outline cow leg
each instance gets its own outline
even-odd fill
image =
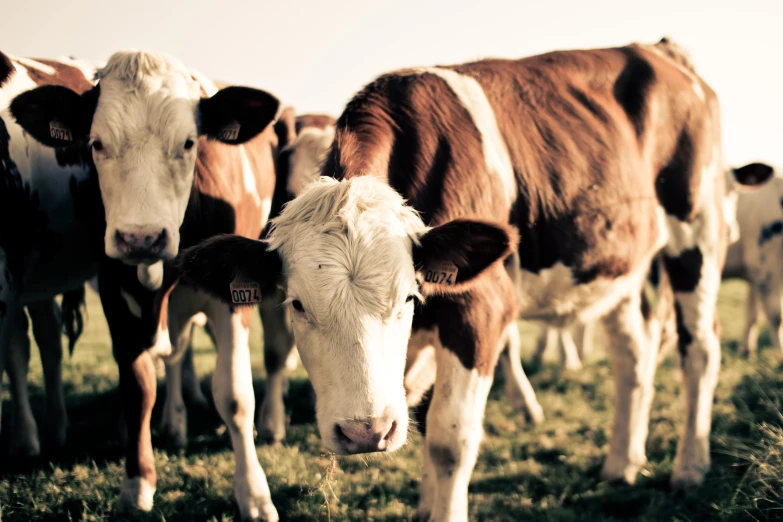
[[[12,424],[10,454],[15,457],[32,457],[40,454],[40,446],[37,427],[30,403],[27,380],[30,357],[30,342],[28,334],[28,322],[24,310],[20,308],[17,313],[16,319],[13,323],[13,330],[10,337],[9,349],[6,354],[7,370],[11,387],[12,405]]]
[[[425,455],[422,482],[422,490],[417,517],[422,520],[447,521],[467,521],[468,505],[468,485],[476,462],[483,433],[482,425],[486,402],[493,379],[492,373],[483,376],[475,369],[467,369],[454,353],[443,347],[438,347],[436,355],[438,370],[431,403],[427,416],[427,429],[424,449]]]
[[[187,412],[183,396],[183,361],[185,354],[190,348],[191,336],[193,329],[193,318],[200,311],[204,304],[204,300],[199,298],[191,288],[179,284],[169,295],[168,308],[168,329],[171,348],[171,355],[164,358],[166,366],[166,393],[161,424],[161,430],[168,445],[174,448],[183,448],[187,446]]]
[[[560,363],[568,370],[576,371],[582,369],[582,365],[577,347],[574,341],[573,337],[569,328],[563,328],[558,330],[560,338]]]
[[[657,363],[660,330],[654,317],[645,317],[641,307],[641,292],[637,292],[625,299],[608,315],[605,322],[610,338],[610,351],[615,383],[615,414],[613,431],[609,454],[605,462],[601,475],[604,480],[634,482],[638,472],[646,463],[645,445],[648,433],[649,418],[654,392],[653,384]]]
[[[505,349],[501,354],[500,360],[503,367],[505,378],[505,394],[511,406],[527,413],[533,423],[538,424],[544,421],[544,413],[538,401],[534,390],[525,373],[521,363],[521,340],[517,324],[513,323],[506,329],[506,336]]]
[[[783,321],[781,321],[781,299],[783,295],[779,284],[774,283],[763,288],[761,293],[761,303],[767,318],[770,338],[772,344],[778,351],[783,350]]]
[[[553,350],[559,341],[559,333],[557,329],[544,324],[542,324],[537,341],[536,349],[532,358],[531,361],[534,366],[542,365],[544,353]]]
[[[258,409],[255,423],[260,439],[278,443],[284,439],[286,428],[286,415],[284,401],[284,396],[287,392],[288,382],[286,371],[286,364],[294,346],[293,336],[286,315],[286,309],[281,305],[285,297],[284,292],[278,291],[274,296],[263,300],[259,308],[263,326],[264,344],[264,362],[267,376],[266,383],[266,391],[263,401]]]
[[[720,344],[715,328],[717,321],[715,309],[720,282],[719,264],[707,249],[697,266],[691,257],[687,260],[673,258],[669,261],[672,271],[669,275],[675,281],[674,269],[680,272],[680,279],[674,285],[675,310],[678,335],[678,346],[686,394],[686,412],[684,430],[678,445],[671,485],[678,488],[700,484],[710,466],[709,444],[712,404],[720,366]],[[682,275],[684,271],[692,275],[694,280],[684,280]]]
[[[574,324],[574,336],[576,343],[577,353],[580,361],[583,365],[585,360],[593,354],[594,348],[594,339],[597,320],[592,320],[585,323],[580,321]]]
[[[213,393],[216,407],[228,429],[234,451],[236,467],[233,483],[235,496],[243,520],[254,520],[277,521],[279,516],[272,502],[266,478],[257,457],[253,436],[253,416],[255,401],[250,363],[249,342],[249,330],[251,309],[247,308],[234,312],[225,304],[210,299],[206,312],[214,331],[218,352],[216,368],[213,377]]]
[[[204,316],[198,313],[191,322],[190,333],[190,341],[187,347],[184,351],[181,364],[182,368],[182,392],[185,403],[188,408],[194,408],[203,411],[209,410],[209,404],[201,388],[195,369],[192,342],[193,335],[196,325],[201,323],[198,318]]]
[[[740,354],[755,360],[757,355],[758,347],[759,322],[758,318],[759,300],[759,293],[756,284],[752,282],[749,284],[748,295],[746,301],[746,321],[742,344],[740,347]]]
[[[29,305],[28,310],[31,319],[33,334],[40,351],[44,377],[47,401],[46,408],[45,435],[47,445],[53,449],[58,450],[64,447],[66,440],[68,425],[68,420],[63,390],[62,375],[62,360],[63,350],[62,345],[60,309],[55,300],[51,299]]]

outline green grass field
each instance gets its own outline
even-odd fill
[[[766,333],[762,334],[760,359],[752,364],[736,356],[737,339],[742,329],[746,285],[734,281],[723,286],[719,306],[723,330],[722,371],[714,408],[712,447],[713,468],[702,488],[686,493],[670,493],[668,486],[678,433],[682,424],[684,407],[676,360],[669,360],[658,370],[648,446],[649,463],[634,487],[602,484],[598,473],[608,448],[613,407],[613,384],[609,365],[601,347],[582,373],[561,372],[554,360],[529,374],[548,419],[534,429],[502,399],[502,383],[496,382],[487,408],[486,435],[470,487],[470,520],[517,521],[637,520],[644,521],[760,520],[782,519],[783,427],[783,375],[779,370],[780,354],[771,351]],[[117,369],[113,362],[106,325],[96,296],[89,291],[87,328],[72,358],[66,357],[64,375],[71,426],[67,454],[0,474],[0,499],[3,521],[110,519],[123,472],[119,406],[116,395]],[[283,446],[258,446],[258,455],[268,477],[274,501],[283,520],[407,520],[413,515],[418,498],[421,439],[417,434],[403,450],[391,456],[338,458],[334,467],[323,451],[313,417],[313,407],[304,371],[300,368],[292,380],[289,401],[293,419]],[[216,415],[191,415],[189,450],[175,454],[156,448],[158,480],[155,509],[137,519],[161,521],[232,520],[236,512],[231,489],[233,458],[228,437],[220,430]],[[202,331],[195,340],[196,367],[207,392],[216,352]],[[42,417],[43,405],[42,375],[38,354],[33,350],[31,385],[37,419]],[[258,389],[264,388],[260,325],[256,319],[252,338],[253,370]],[[522,325],[527,350],[533,348],[535,327]],[[3,397],[4,422],[8,420],[10,406],[7,385]],[[153,431],[160,416],[160,400],[153,419]],[[7,448],[6,434],[0,441]]]

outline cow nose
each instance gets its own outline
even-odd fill
[[[395,433],[397,426],[396,420],[385,418],[373,418],[364,420],[343,421],[335,425],[335,433],[338,444],[349,454],[367,453],[385,451],[389,441]]]
[[[168,245],[167,231],[164,229],[159,231],[150,233],[146,232],[128,233],[117,230],[115,232],[115,241],[117,248],[121,254],[134,257],[154,257],[159,255]]]

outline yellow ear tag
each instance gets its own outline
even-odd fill
[[[50,137],[56,139],[64,141],[73,141],[72,133],[71,133],[70,129],[66,128],[61,124],[57,121],[50,121],[49,125],[50,129]]]
[[[458,271],[457,267],[454,263],[447,261],[443,261],[443,262],[431,263],[424,268],[424,280],[428,283],[450,286],[454,286],[456,283]]]
[[[261,302],[260,284],[258,282],[246,280],[241,280],[237,278],[233,280],[230,284],[231,297],[234,304],[252,304]]]
[[[240,124],[235,122],[234,123],[226,126],[219,132],[218,137],[220,140],[227,141],[232,141],[237,140],[240,129]]]

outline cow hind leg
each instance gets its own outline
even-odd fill
[[[294,345],[293,336],[286,320],[286,310],[281,304],[285,296],[279,291],[274,297],[263,301],[259,308],[263,326],[264,344],[264,361],[267,375],[266,392],[260,407],[257,412],[256,425],[260,439],[276,443],[284,440],[286,428],[286,414],[284,400],[288,386],[286,371]]]
[[[544,354],[554,349],[559,341],[559,330],[542,323],[537,340],[536,349],[532,357],[531,362],[534,366],[540,366],[543,362]]]
[[[62,358],[63,352],[62,343],[60,310],[55,300],[51,299],[29,305],[28,310],[31,319],[33,334],[40,351],[46,391],[46,406],[45,439],[48,446],[56,451],[64,447],[66,440],[68,425],[68,420],[63,390],[62,375]]]
[[[524,371],[521,362],[521,340],[518,328],[516,323],[512,323],[507,329],[506,334],[505,350],[502,352],[500,360],[502,365],[505,377],[505,392],[507,399],[512,406],[525,412],[534,424],[538,424],[544,421],[544,415],[543,410],[538,401],[534,390]]]
[[[757,355],[758,349],[759,321],[758,317],[759,301],[759,293],[755,284],[752,281],[749,286],[746,304],[746,321],[742,344],[739,350],[740,354],[746,356],[751,359],[755,359]]]
[[[767,318],[770,339],[773,347],[779,351],[783,349],[783,322],[781,319],[781,299],[783,295],[779,284],[771,284],[769,288],[765,288],[766,292],[760,292],[761,298],[761,303]]]
[[[621,302],[607,317],[605,323],[610,340],[610,354],[615,382],[615,417],[610,449],[601,474],[603,480],[634,482],[639,471],[646,463],[645,443],[647,438],[650,412],[654,390],[653,381],[657,366],[658,336],[659,331],[652,317],[645,317],[641,307],[641,296],[639,291]]]
[[[175,288],[169,297],[168,310],[168,329],[171,347],[171,355],[164,358],[166,366],[166,393],[160,429],[168,446],[175,448],[183,448],[187,446],[187,414],[183,394],[183,386],[184,360],[185,354],[190,348],[194,317],[200,310],[201,300],[194,298],[194,291],[188,287],[183,285]]]
[[[249,341],[250,308],[232,312],[227,305],[211,300],[206,311],[215,335],[218,353],[216,367],[213,377],[213,393],[216,407],[228,429],[234,451],[236,468],[232,484],[242,520],[278,521],[278,515],[272,502],[268,483],[257,457],[253,435],[253,417],[255,402],[250,364]]]
[[[10,455],[15,458],[21,458],[34,457],[40,455],[40,445],[37,427],[30,403],[27,380],[30,357],[30,341],[28,335],[28,321],[23,309],[19,309],[13,325],[9,346],[6,355],[6,368],[11,386],[12,404],[12,425],[10,443]]]
[[[200,316],[204,314],[197,314],[191,323],[190,332],[190,341],[184,352],[182,359],[182,384],[183,396],[186,406],[190,409],[194,409],[205,412],[209,410],[209,404],[201,388],[195,368],[192,344],[193,333],[197,324],[201,324]]]
[[[570,330],[567,328],[563,328],[559,330],[560,344],[560,362],[567,370],[576,371],[580,370],[583,368],[578,349]]]
[[[720,280],[719,263],[707,249],[706,254],[697,256],[692,253],[682,254],[688,258],[671,258],[669,266],[672,270],[669,274],[673,281],[678,339],[678,345],[686,395],[686,412],[684,428],[678,446],[671,483],[676,489],[700,484],[710,467],[709,442],[711,423],[712,404],[720,365],[720,344],[715,327],[717,319],[715,310]],[[679,280],[675,280],[673,270],[680,272]],[[699,259],[701,263],[695,263],[693,259]],[[683,272],[691,277],[683,277]],[[698,246],[694,250],[702,251]]]

